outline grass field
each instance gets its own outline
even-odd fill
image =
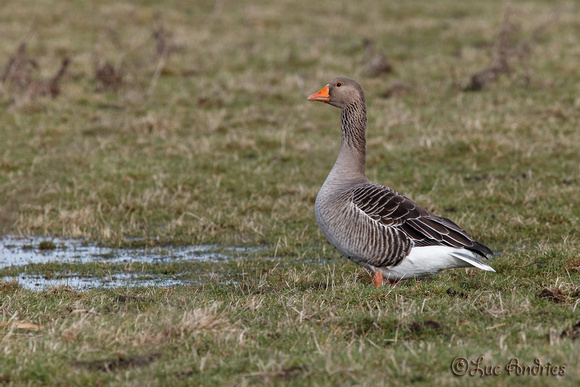
[[[114,272],[185,274],[185,286],[76,290],[64,286],[32,292],[11,281],[0,282],[0,383],[12,385],[411,385],[578,385],[580,381],[580,71],[580,8],[577,2],[525,1],[415,1],[411,2],[347,1],[163,1],[119,2],[7,0],[0,16],[0,235],[36,235],[81,238],[109,246],[174,246],[186,244],[265,247],[221,262],[183,263],[168,265],[46,264],[0,269],[0,277],[31,271],[49,277],[69,272],[102,277]],[[366,90],[369,115],[367,174],[371,180],[388,185],[437,214],[451,218],[497,253],[491,264],[498,273],[461,269],[442,273],[429,281],[408,281],[376,290],[367,271],[339,256],[319,232],[314,216],[314,198],[333,164],[340,145],[339,110],[305,100],[337,75],[357,79]],[[500,370],[499,376],[454,376],[451,362],[478,361],[485,371]],[[515,357],[530,374],[537,358],[544,374],[519,376],[505,368]],[[383,52],[391,67],[376,65]]]

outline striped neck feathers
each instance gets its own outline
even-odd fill
[[[342,147],[354,148],[361,156],[362,154],[363,162],[366,155],[366,132],[367,122],[366,105],[363,100],[362,102],[352,104],[345,106],[341,109],[341,120],[342,142]]]
[[[358,101],[358,103],[352,103],[341,108],[341,119],[342,141],[341,148],[337,162],[336,171],[345,177],[345,175],[360,176],[365,176],[366,146],[366,128],[367,124],[366,107],[364,101]]]

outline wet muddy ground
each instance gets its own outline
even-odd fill
[[[9,237],[0,238],[0,273],[8,268],[25,268],[14,275],[0,275],[0,281],[17,281],[22,286],[29,289],[41,290],[51,286],[67,286],[80,290],[84,290],[99,287],[103,288],[145,286],[173,286],[187,283],[189,281],[180,279],[178,274],[166,275],[141,271],[135,272],[117,272],[98,276],[66,270],[60,273],[50,275],[28,272],[26,268],[46,264],[85,264],[98,263],[118,266],[119,264],[130,265],[134,264],[167,265],[179,262],[218,262],[227,260],[256,250],[256,248],[247,248],[233,247],[223,248],[212,245],[177,246],[129,248],[116,248],[99,246],[82,240],[72,239],[37,237]]]

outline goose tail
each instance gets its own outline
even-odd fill
[[[449,253],[450,255],[480,269],[488,271],[495,272],[493,268],[484,262],[473,254],[469,254],[462,252],[454,251]]]

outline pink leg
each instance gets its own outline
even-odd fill
[[[383,273],[381,272],[375,272],[374,277],[374,283],[376,287],[381,287],[383,282]]]

